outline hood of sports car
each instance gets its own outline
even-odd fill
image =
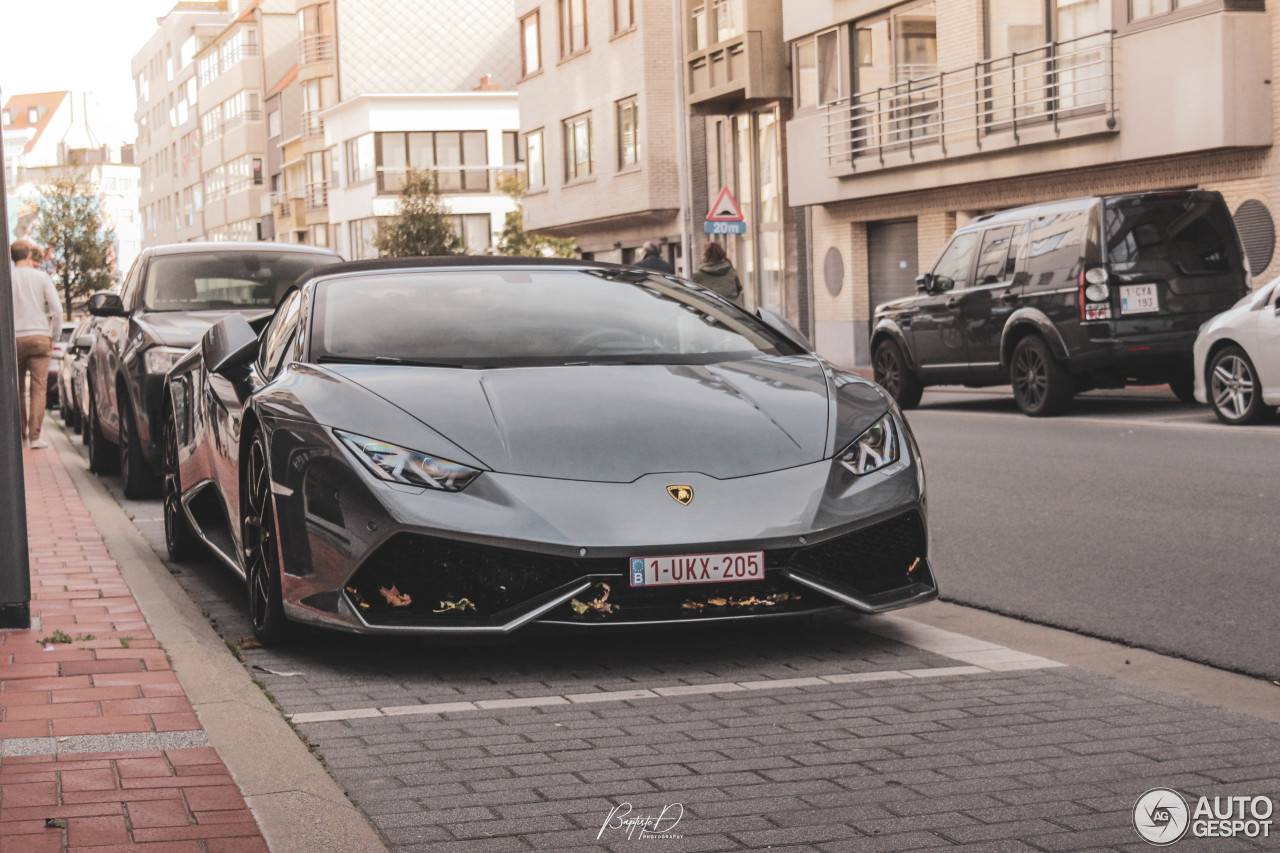
[[[722,479],[762,473],[814,462],[824,457],[830,415],[826,379],[817,359],[762,358],[709,365],[588,365],[475,370],[372,365],[325,365],[330,369],[398,406],[472,454],[495,471],[522,475],[609,482],[630,482],[646,474],[696,472]],[[868,411],[868,424],[879,414]],[[430,454],[431,447],[414,447]]]

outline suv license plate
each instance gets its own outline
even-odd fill
[[[1156,284],[1125,285],[1120,287],[1121,307],[1121,315],[1158,312],[1159,306]]]
[[[737,553],[652,557],[634,557],[630,559],[630,585],[634,587],[760,580],[764,578],[764,555],[762,551]]]

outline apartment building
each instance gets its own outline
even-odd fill
[[[671,3],[658,0],[515,0],[520,35],[507,46],[519,56],[521,77],[517,87],[522,145],[526,151],[529,189],[523,201],[525,228],[552,236],[576,237],[583,257],[626,264],[640,258],[640,247],[648,240],[661,241],[666,258],[679,270],[683,265],[679,155],[675,14]]]
[[[783,0],[681,0],[685,37],[684,60],[688,107],[694,115],[704,117],[703,141],[691,139],[697,153],[694,180],[701,183],[702,197],[716,199],[722,188],[728,188],[738,202],[748,227],[745,234],[720,237],[744,285],[743,302],[750,308],[763,307],[787,317],[804,332],[810,330],[811,312],[807,289],[800,284],[808,278],[804,212],[793,209],[786,190],[786,175],[789,156],[783,126],[792,116],[792,90],[788,67],[788,47],[782,37]],[[695,221],[699,230],[708,205],[695,203]]]
[[[1275,275],[1273,209],[1280,200],[1280,158],[1275,151],[1276,13],[1257,0],[920,0],[903,3],[808,0],[783,7],[783,33],[791,48],[795,115],[787,124],[790,203],[809,209],[817,349],[841,363],[867,365],[870,322],[875,304],[914,293],[916,275],[929,271],[956,226],[981,213],[1055,198],[1195,186],[1221,191],[1235,215],[1256,278]]]
[[[143,244],[147,246],[202,238],[204,231],[203,217],[204,193],[201,164],[196,53],[225,28],[230,18],[227,0],[214,0],[210,2],[178,2],[158,23],[157,30],[134,56],[131,65],[137,101],[135,116],[138,129],[136,155],[141,171],[140,203],[143,228]]]
[[[261,204],[268,193],[266,182],[267,130],[262,109],[268,80],[276,80],[295,62],[297,27],[292,0],[261,0],[252,3],[198,50],[195,56],[199,118],[199,159],[203,185],[203,239],[218,241],[244,241],[264,239],[260,229]]]

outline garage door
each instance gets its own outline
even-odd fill
[[[915,280],[918,274],[917,245],[917,223],[915,219],[901,221],[869,223],[867,227],[870,292],[870,303],[873,311],[876,305],[899,298],[914,295],[916,291]]]

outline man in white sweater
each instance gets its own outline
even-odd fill
[[[20,240],[11,246],[11,256],[15,266],[13,273],[14,315],[23,438],[32,449],[46,448],[49,444],[40,435],[45,408],[48,370],[54,337],[60,328],[62,312],[57,291],[50,277],[36,266],[36,248]],[[30,376],[30,400],[23,393],[28,372]]]

